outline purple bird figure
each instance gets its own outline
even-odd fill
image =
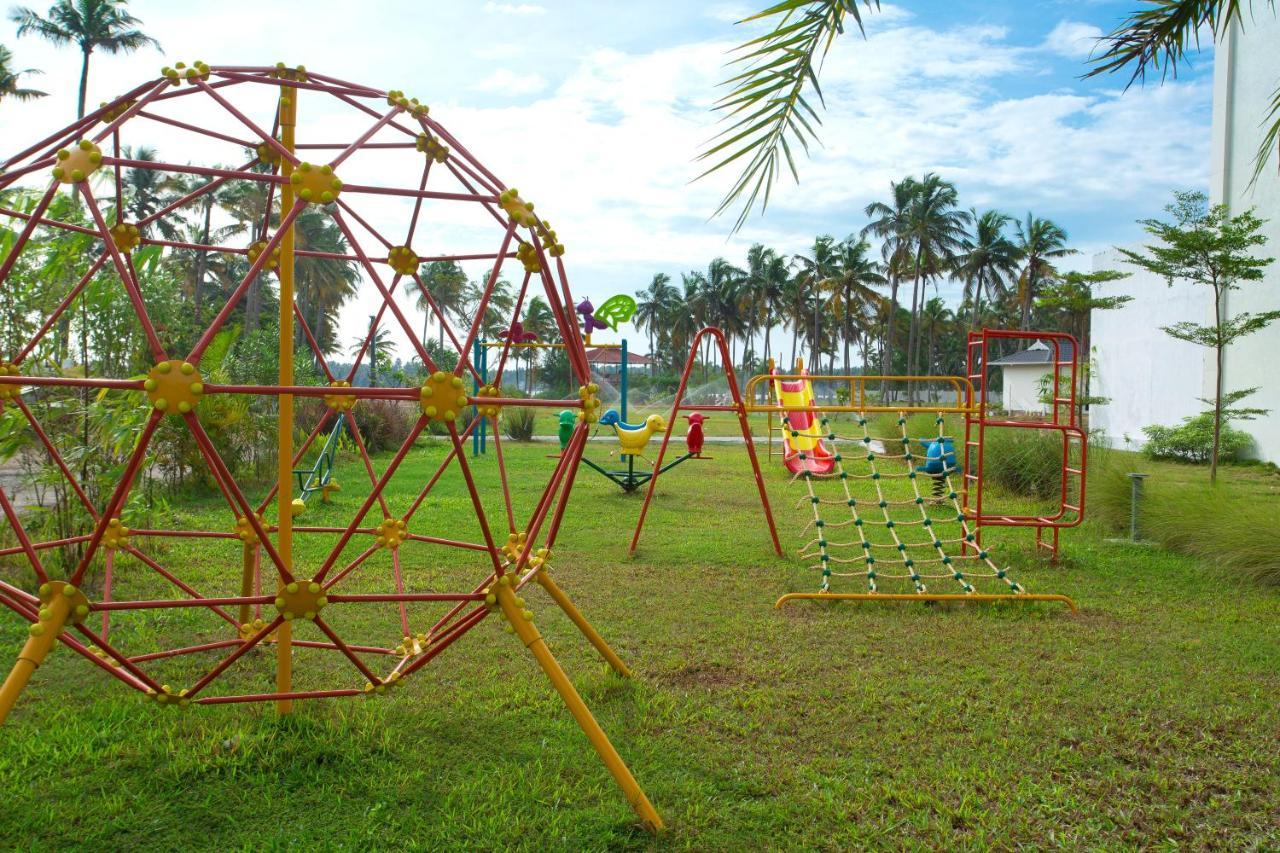
[[[582,316],[584,331],[584,335],[590,336],[593,331],[609,328],[607,324],[599,320],[594,317],[594,307],[589,299],[583,299],[576,307],[576,311]]]

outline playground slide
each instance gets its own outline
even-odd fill
[[[806,470],[817,476],[832,474],[834,467],[833,455],[823,440],[814,412],[792,410],[813,406],[812,384],[806,380],[774,380],[774,386],[776,395],[789,428],[783,431],[784,452],[783,462],[789,473],[800,473]]]

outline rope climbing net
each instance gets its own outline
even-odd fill
[[[791,477],[791,485],[802,482],[807,493],[796,501],[796,507],[810,506],[812,516],[800,533],[812,536],[799,548],[799,556],[822,574],[819,592],[785,594],[778,603],[804,598],[978,600],[1062,601],[1074,610],[1074,603],[1064,596],[1049,594],[1033,595],[1012,578],[981,543],[975,521],[965,513],[956,480],[962,473],[952,452],[931,458],[911,448],[936,440],[940,448],[955,440],[947,434],[947,420],[941,412],[934,415],[935,435],[928,441],[910,437],[908,412],[899,411],[892,434],[874,436],[868,412],[852,413],[860,435],[839,435],[828,412],[818,415],[819,435],[832,447],[830,473],[816,473],[806,464]],[[833,587],[834,578],[864,578],[867,587],[864,593],[837,592]],[[795,438],[801,435],[784,413],[781,426]],[[881,585],[886,581],[904,586],[910,592],[886,592]],[[929,585],[936,580],[950,587],[951,592],[940,592]],[[812,455],[799,449],[797,455],[802,464]],[[936,470],[926,471],[925,461],[932,461]],[[921,488],[922,478],[931,483],[927,491]],[[981,590],[994,585],[993,593]]]
[[[944,462],[941,472],[931,475],[915,469],[921,454],[912,453],[905,412],[897,414],[898,435],[890,437],[872,437],[865,414],[856,417],[863,436],[851,441],[832,432],[830,416],[818,420],[826,440],[836,446],[853,444],[866,470],[847,471],[842,450],[834,452],[832,479],[840,485],[842,495],[839,499],[821,497],[816,486],[821,480],[809,470],[801,470],[791,479],[803,481],[809,494],[797,504],[810,503],[814,516],[801,533],[816,530],[816,535],[801,547],[800,557],[819,561],[811,567],[822,569],[822,591],[830,591],[831,577],[866,577],[868,592],[879,592],[878,579],[909,580],[917,593],[928,593],[927,581],[952,579],[964,595],[977,592],[973,582],[981,577],[1001,580],[1012,594],[1026,591],[991,559],[989,552],[976,546],[976,535],[964,513],[951,478],[960,469]],[[875,495],[859,501],[854,495],[849,480],[872,484]],[[844,506],[850,517],[834,522],[823,517],[822,506]],[[858,535],[856,540],[838,541],[830,531],[851,528]],[[939,413],[935,420],[938,440],[947,440],[944,417]],[[935,486],[927,498],[920,490],[920,477],[930,478]],[[905,470],[881,470],[880,462],[903,462]],[[875,527],[884,531],[889,541],[872,541]],[[906,488],[890,488],[889,481],[900,481]],[[832,567],[861,566],[859,572]],[[930,513],[930,508],[945,508],[946,514]],[[947,526],[957,526],[955,535],[948,535]],[[784,429],[790,429],[789,418],[783,416]],[[966,562],[974,565],[968,570],[961,568]],[[870,508],[875,517],[862,515]],[[899,492],[908,492],[903,498],[894,497]]]

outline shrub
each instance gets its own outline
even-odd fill
[[[1207,462],[1211,458],[1213,443],[1213,412],[1205,412],[1195,416],[1184,418],[1182,425],[1175,427],[1155,425],[1142,428],[1147,438],[1143,451],[1149,458],[1194,462]],[[1221,430],[1219,454],[1220,461],[1232,460],[1252,442],[1251,436],[1223,422]]]
[[[1060,494],[1062,479],[1062,439],[1058,431],[1004,428],[987,428],[984,437],[984,475],[986,480],[1014,494],[1038,498],[1048,498]]]
[[[504,411],[502,417],[504,434],[509,438],[516,441],[531,441],[534,432],[535,418],[533,410],[525,407],[510,407]]]
[[[416,406],[392,400],[366,399],[359,402],[352,411],[363,442],[370,453],[399,448],[403,443],[411,428],[418,413]]]

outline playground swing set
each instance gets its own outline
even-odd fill
[[[920,377],[842,377],[768,373],[739,388],[723,333],[711,327],[695,335],[669,417],[650,415],[641,426],[605,415],[585,355],[595,311],[578,333],[560,241],[529,203],[490,172],[415,99],[306,70],[302,67],[177,65],[0,164],[0,189],[48,176],[30,212],[0,207],[0,214],[23,224],[0,268],[1,289],[37,228],[89,232],[100,244],[87,270],[0,373],[0,405],[16,407],[82,507],[88,529],[66,541],[34,541],[2,486],[0,507],[17,543],[0,554],[25,557],[38,584],[35,593],[0,579],[0,603],[28,625],[27,638],[0,690],[0,724],[7,718],[35,671],[55,647],[66,647],[160,709],[269,701],[284,715],[300,700],[362,696],[373,700],[401,685],[492,615],[532,654],[648,831],[661,830],[662,820],[550,651],[524,597],[534,585],[544,591],[619,676],[631,673],[553,578],[553,552],[582,462],[629,491],[647,487],[629,549],[635,552],[660,475],[702,452],[706,412],[736,416],[774,550],[783,552],[748,422],[749,413],[770,412],[782,419],[785,467],[806,488],[815,534],[801,552],[822,570],[822,589],[779,599],[964,600],[1071,601],[1064,596],[1031,595],[992,562],[981,539],[983,525],[1034,526],[1039,544],[1056,551],[1058,530],[1079,523],[1084,507],[1084,440],[1075,418],[1076,364],[1061,355],[1069,336],[986,331],[969,336],[969,375],[950,379],[956,398],[946,407],[877,403],[867,388],[882,381],[915,383]],[[418,387],[355,387],[334,375],[295,303],[294,265],[299,256],[356,263],[383,299],[355,365],[359,364],[383,315],[389,313],[429,372]],[[115,277],[136,315],[154,364],[144,379],[23,374],[24,362],[102,270]],[[118,482],[101,503],[92,502],[22,394],[94,391],[132,395],[150,412]],[[130,254],[142,244],[246,256],[250,268],[186,355],[152,321]],[[157,429],[168,418],[185,428],[228,506],[225,529],[143,530],[129,528],[127,503]],[[999,514],[983,503],[984,435],[996,427],[1056,432],[1063,441],[1063,489],[1058,513]],[[201,356],[261,272],[275,274],[280,294],[279,377],[272,385],[217,384],[201,376]],[[201,399],[216,394],[254,395],[278,401],[278,472],[263,501],[251,503],[197,417]],[[993,419],[986,404],[992,343],[1031,338],[1050,341],[1057,355],[1050,416],[1034,423]],[[243,182],[259,187],[269,202],[255,242],[247,246],[175,244],[150,235],[146,226],[222,187]],[[562,449],[528,516],[517,516],[496,426],[503,407],[562,409]],[[121,134],[149,120],[250,153],[246,164],[233,170],[129,158]],[[426,204],[469,208],[496,223],[502,239],[496,251],[422,257],[411,248]],[[547,400],[502,394],[503,372],[514,348],[536,344],[563,348],[580,389],[575,399]],[[417,274],[421,262],[479,260],[493,264],[473,320],[460,338]],[[336,492],[332,461],[344,427],[369,476],[370,492],[340,526],[303,526],[304,496]],[[204,591],[148,553],[149,540],[196,539],[239,549],[241,571],[224,573],[222,589]],[[134,650],[111,632],[111,616],[158,610],[194,610],[210,617],[196,644]],[[409,434],[381,473],[376,471],[351,414],[361,400],[398,400],[420,409]],[[140,223],[125,221],[120,177],[124,168],[197,175],[206,181]],[[419,436],[433,423],[447,433],[450,450],[404,511],[392,511],[387,490]],[[479,535],[468,542],[430,532],[432,518],[417,511],[448,470],[464,484]],[[938,433],[920,459],[926,475],[939,478],[959,536],[943,537],[920,492],[905,416],[928,409],[938,416]],[[314,99],[351,108],[368,122],[358,138],[335,143],[320,126],[306,143],[298,141],[299,102]],[[412,280],[459,357],[453,371],[439,370],[398,304]],[[598,422],[615,430],[623,456],[633,461],[659,431],[662,440],[649,471],[629,466],[623,482],[584,458],[590,430]],[[695,355],[708,336],[721,354],[732,402],[697,406],[684,402]],[[513,258],[525,270],[506,339],[481,343],[480,327],[504,263]],[[447,548],[462,571],[475,559],[476,582],[448,592],[422,580],[414,553]],[[297,248],[295,220],[308,206],[323,211],[347,239],[343,254]],[[532,286],[546,298],[562,342],[519,341],[517,317]],[[490,512],[463,444],[481,429],[492,429],[498,483]],[[355,681],[317,689],[294,686],[294,669],[321,652],[338,655]],[[340,614],[356,609],[392,610],[396,642],[352,641]],[[360,216],[357,207],[369,198],[402,199],[411,209],[398,242]],[[197,98],[240,129],[236,137],[164,114],[169,104]],[[297,385],[294,370],[294,318],[328,379],[328,385]],[[902,462],[915,519],[899,523],[890,513],[901,501],[882,489],[890,473],[875,462]],[[270,685],[254,692],[216,692],[232,667],[252,670],[271,660]],[[65,190],[79,196],[95,227],[86,229],[47,216],[53,197]],[[321,398],[328,409],[300,446],[293,441],[296,397]],[[349,160],[369,154],[384,184],[344,183],[337,173]],[[71,546],[83,551],[65,579],[52,577],[41,554]],[[254,122],[239,95],[265,89],[275,94],[274,115]],[[888,436],[871,437],[867,414],[898,413],[899,453]],[[848,403],[833,404],[816,399],[813,383],[848,383]],[[300,536],[329,537],[320,559],[300,559],[293,545]],[[664,466],[679,417],[688,419],[687,454]],[[173,689],[158,670],[185,660],[189,687]],[[844,465],[847,443],[855,443],[873,469],[863,474]],[[962,452],[943,428],[946,413],[965,417]],[[94,177],[114,177],[115,204],[104,212]],[[897,544],[885,555],[865,532],[877,522]],[[866,579],[867,592],[835,592],[831,584],[851,575]],[[856,415],[860,434],[839,436],[832,415]],[[1006,585],[1006,594],[980,594],[974,582],[990,576]],[[937,578],[957,581],[960,593],[934,594],[924,583]],[[913,594],[881,592],[881,580],[910,579]],[[177,590],[170,598],[140,595],[155,578]],[[358,572],[364,588],[383,582],[385,592],[353,592],[341,584]],[[923,543],[898,537],[910,523],[933,534]],[[829,531],[847,525],[858,531],[859,542],[837,542]],[[299,462],[322,433],[327,437],[310,469]],[[299,155],[307,150],[333,152],[329,161],[314,166]],[[399,152],[416,159],[404,175],[389,164]],[[931,564],[904,555],[919,546],[937,552]],[[832,522],[823,508],[839,505],[850,517]],[[354,541],[368,542],[352,560],[343,551]],[[818,493],[828,484],[840,487],[839,499]],[[469,408],[473,415],[464,430],[454,423]],[[388,572],[372,558],[389,553]],[[270,659],[249,654],[274,646]]]

